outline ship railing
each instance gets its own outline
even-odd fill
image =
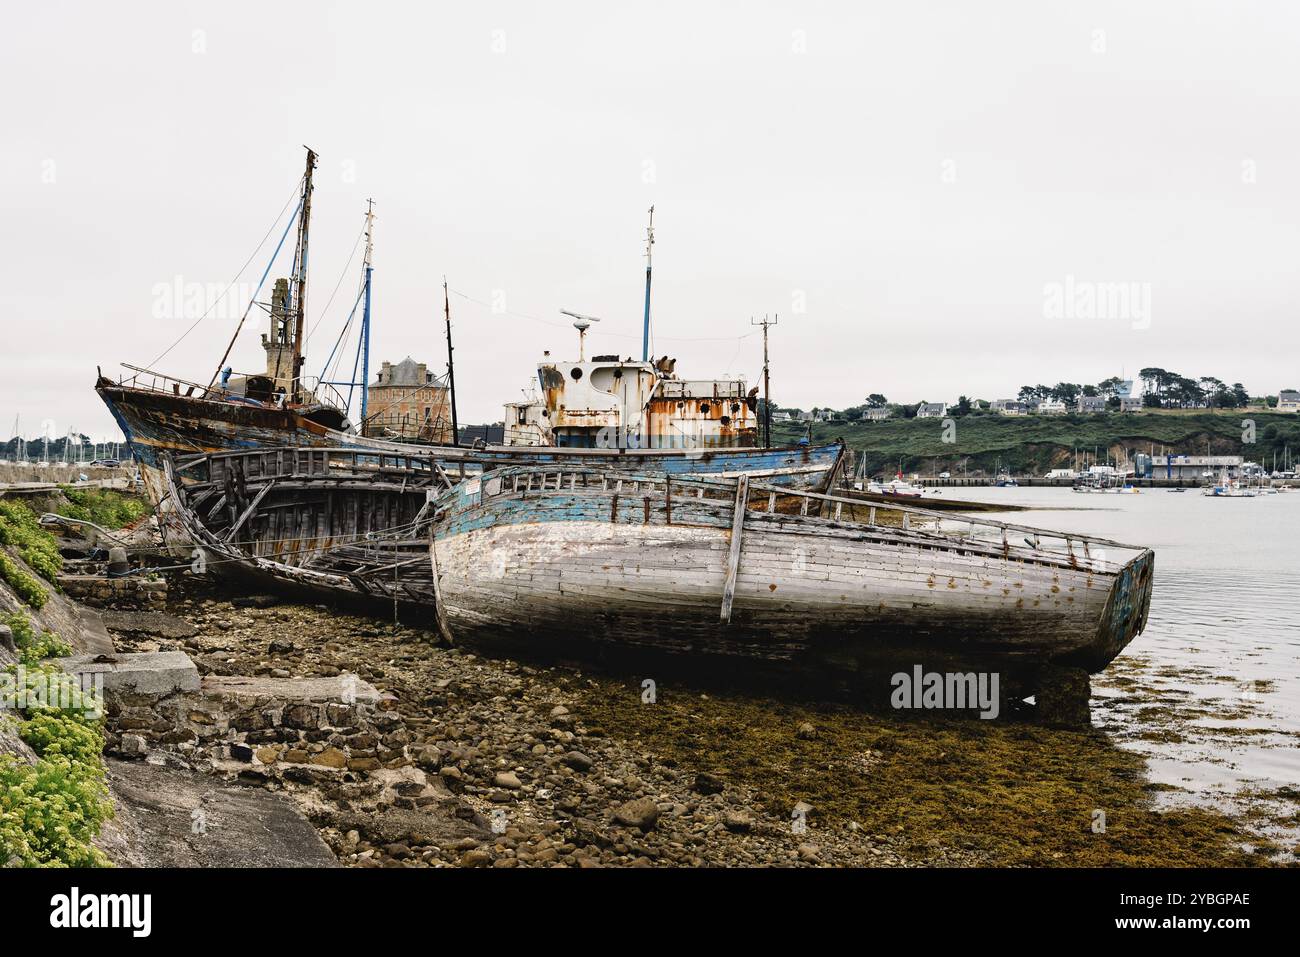
[[[932,536],[950,542],[955,539],[994,548],[1006,554],[1027,547],[1038,553],[1056,556],[1077,567],[1112,569],[1124,565],[1132,556],[1119,557],[1112,552],[1141,553],[1147,548],[1083,533],[1064,532],[904,504],[872,503],[833,494],[793,489],[749,478],[745,505],[746,509],[796,515],[835,523],[895,528],[921,537]],[[737,499],[740,479],[645,473],[598,467],[541,467],[517,466],[501,468],[484,475],[479,491],[481,496],[590,488],[597,483],[602,490],[624,494],[665,496],[669,501],[710,499],[715,502]],[[894,521],[886,521],[885,516],[898,516]]]
[[[443,488],[452,487],[452,477],[434,455],[391,452],[376,449],[316,447],[286,447],[230,450],[183,456],[176,458],[175,471],[194,480],[220,484],[229,473],[239,471],[247,481],[305,478],[318,478],[386,480],[420,484],[430,480]]]
[[[348,413],[349,404],[342,394],[333,384],[314,376],[299,378],[299,384],[301,391],[305,394],[311,394],[317,403],[330,406],[343,412]]]
[[[122,367],[131,371],[132,375],[118,377],[116,385],[161,394],[182,395],[181,388],[185,388],[184,397],[191,397],[197,393],[198,397],[217,398],[228,396],[239,397],[236,393],[215,385],[211,387],[153,370],[122,363]]]
[[[212,399],[247,399],[244,395],[216,384],[209,386],[146,368],[121,363],[122,367],[132,372],[131,376],[119,376],[116,385],[161,394]],[[316,402],[332,406],[346,413],[347,404],[342,395],[333,386],[314,377],[305,377],[299,380],[302,390],[313,395]],[[246,378],[256,374],[237,373],[241,377]]]

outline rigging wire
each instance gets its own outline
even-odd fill
[[[308,338],[315,333],[317,328],[323,320],[336,296],[350,268],[361,240],[364,235],[364,226],[358,235],[348,259],[324,308],[310,328]]]
[[[284,206],[260,242],[221,294],[195,322],[158,356],[148,363],[148,367],[152,367],[164,358],[200,324],[224,298],[258,254],[268,239],[274,232],[289,206],[294,200],[300,191],[304,177],[300,177]]]
[[[294,222],[303,206],[301,199],[292,218],[288,221],[278,244],[259,281],[253,297],[240,320],[232,337],[208,385],[209,390],[216,381],[224,366],[248,316],[256,302],[256,297],[260,292],[279,255],[285,241]],[[279,360],[277,358],[277,377]]]
[[[488,309],[493,312],[522,318],[558,328],[569,328],[568,324],[545,319],[527,314],[508,310],[497,309],[490,304],[453,289],[451,292],[466,300]],[[751,332],[739,336],[717,337],[684,337],[654,336],[665,341],[714,341],[729,342],[745,339],[759,333]],[[601,335],[627,339],[641,340],[642,336],[602,331]]]
[[[320,381],[326,381],[328,377],[333,378],[329,371],[331,362],[334,362],[336,371],[340,362],[335,362],[336,353],[342,355],[338,348],[346,343],[345,337],[350,329],[364,290],[364,284],[362,289],[358,294],[353,306],[327,359],[322,367]]]

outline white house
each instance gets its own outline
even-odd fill
[[[947,416],[948,412],[948,405],[945,401],[944,403],[922,403],[918,406],[916,416],[918,418],[942,418]]]
[[[1016,399],[999,399],[992,402],[991,409],[1001,415],[1025,415],[1028,411],[1024,402]]]
[[[861,416],[861,420],[866,421],[882,421],[891,417],[892,413],[890,409],[882,407],[883,408],[871,408],[864,411]]]
[[[793,420],[793,416],[789,412],[783,411],[774,411],[772,414],[772,421],[777,422],[788,422]]]
[[[1292,390],[1283,390],[1279,392],[1277,411],[1282,412],[1300,412],[1300,392]]]
[[[1066,410],[1065,403],[1059,400],[1043,400],[1038,403],[1037,410],[1040,414],[1065,414]]]
[[[1120,412],[1135,412],[1142,411],[1144,407],[1144,399],[1140,396],[1119,396]]]
[[[1081,396],[1077,398],[1076,408],[1079,413],[1104,413],[1106,409],[1106,398],[1099,396]]]

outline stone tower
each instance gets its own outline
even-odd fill
[[[291,392],[294,369],[294,321],[289,309],[289,279],[279,278],[275,283],[271,301],[270,332],[262,335],[262,344],[266,354],[266,377],[272,380],[274,390],[282,389],[287,393]]]

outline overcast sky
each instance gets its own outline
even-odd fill
[[[411,355],[443,370],[442,275],[450,282],[462,422],[495,421],[531,378],[543,350],[574,357],[577,337],[559,308],[600,316],[590,348],[639,356],[646,210],[655,204],[654,352],[676,356],[681,376],[759,378],[762,344],[749,319],[779,313],[772,335],[773,398],[779,405],[847,407],[878,391],[897,401],[1011,397],[1024,382],[1095,381],[1150,365],[1242,382],[1257,395],[1299,385],[1300,7],[1277,3],[674,3],[57,3],[11,5],[0,38],[0,322],[0,434],[19,412],[28,436],[46,419],[102,437],[115,429],[92,389],[96,369],[151,362],[203,312],[165,290],[224,289],[270,229],[302,171],[305,143],[320,152],[313,219],[307,372],[318,373],[356,294],[360,252],[346,271],[370,196],[377,206],[372,364]],[[225,303],[158,364],[170,374],[208,381],[241,310]],[[236,370],[261,368],[260,323],[252,319],[232,353]],[[278,237],[278,229],[239,278],[250,293]]]

